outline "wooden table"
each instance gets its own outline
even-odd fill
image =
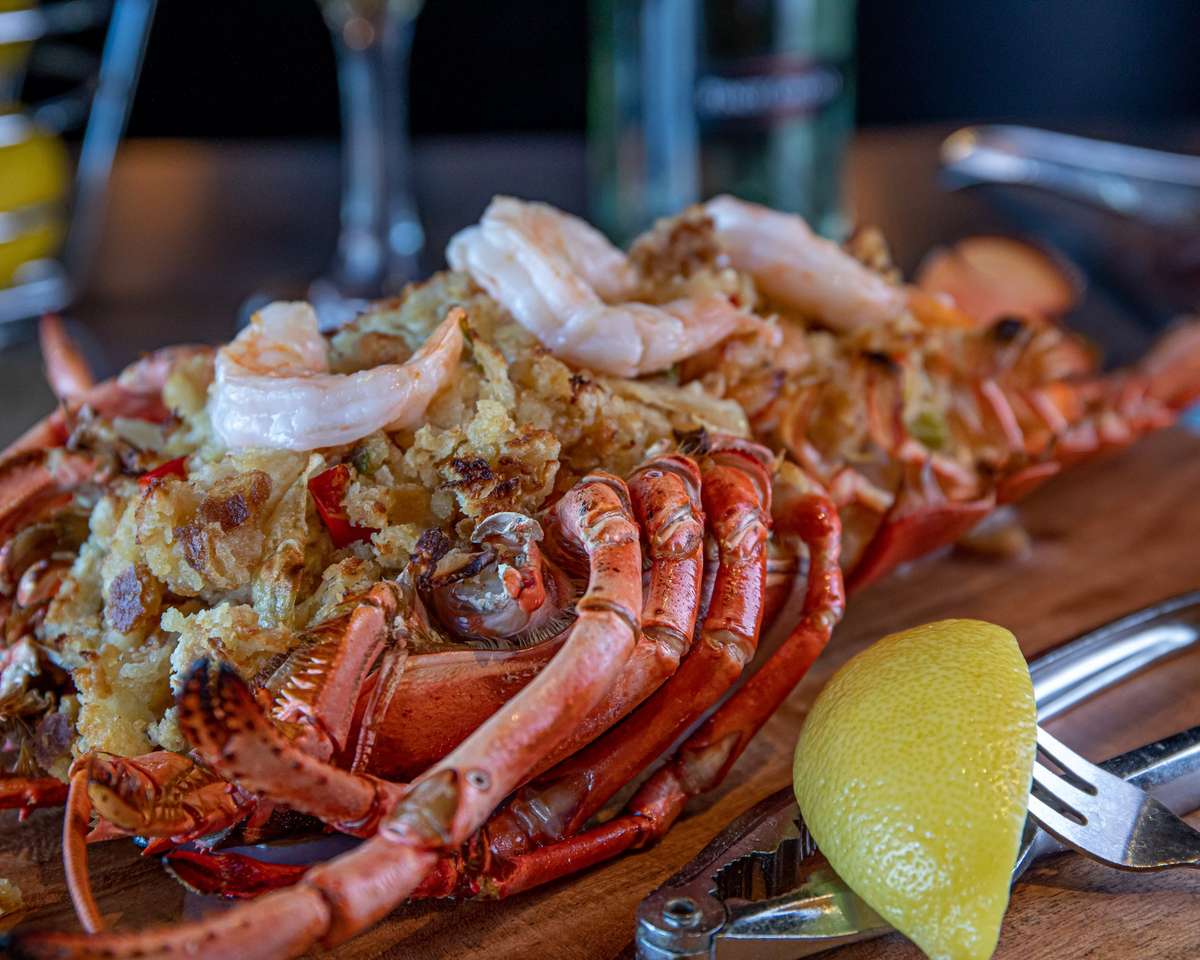
[[[737,814],[788,781],[793,742],[811,699],[836,665],[886,632],[940,617],[973,615],[1013,628],[1029,656],[1122,613],[1200,585],[1200,437],[1173,429],[1108,459],[1085,465],[1043,488],[1018,509],[1036,544],[1025,559],[998,563],[949,554],[902,572],[856,596],[826,655],[742,757],[721,789],[697,801],[659,846],[509,902],[409,906],[334,953],[339,957],[611,958],[627,948],[635,905]],[[318,269],[327,252],[330,233],[316,222],[335,208],[329,196],[282,206],[279,200],[313,174],[332,182],[331,155],[277,147],[240,155],[176,144],[148,144],[130,150],[119,172],[105,282],[79,312],[96,336],[90,348],[102,367],[114,368],[141,349],[175,339],[216,339],[228,333],[232,308],[273,261],[272,248]],[[1200,876],[1187,872],[1145,878],[1107,871],[1071,856],[1038,867],[1015,892],[997,956],[1010,958],[1193,957],[1200,955]],[[947,199],[932,186],[936,138],[927,136],[864,141],[856,152],[850,187],[858,208],[902,236],[902,260],[929,243],[993,221],[968,198]],[[1096,759],[1200,722],[1200,657],[1184,657],[1097,703],[1076,708],[1051,728]],[[139,860],[129,844],[115,843],[93,849],[93,874],[102,908],[124,927],[168,919],[196,910],[155,863]],[[44,811],[19,828],[9,814],[0,823],[0,875],[18,880],[38,923],[70,924],[58,858],[58,816]],[[578,149],[559,143],[535,170],[567,206],[580,180],[552,176]],[[836,953],[841,958],[920,957],[907,941],[896,937]],[[0,354],[0,374],[10,384],[37,363],[31,347]],[[44,395],[1,414],[5,437],[16,433],[27,410],[47,404]],[[524,179],[529,166],[516,149],[499,178]],[[289,161],[269,177],[263,156]],[[33,391],[30,373],[20,391]]]

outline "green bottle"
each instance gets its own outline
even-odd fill
[[[724,192],[803,215],[820,233],[839,237],[845,227],[840,212],[840,180],[846,145],[853,126],[855,0],[592,0],[592,50],[589,97],[589,169],[593,218],[615,238],[624,242],[660,217],[674,214],[687,204]]]

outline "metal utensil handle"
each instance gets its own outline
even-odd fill
[[[942,157],[945,174],[965,184],[995,183],[1028,185],[1044,189],[1112,212],[1163,225],[1193,223],[1200,215],[1200,158],[1014,125],[983,125],[959,129],[942,143]]]
[[[75,207],[64,253],[73,295],[79,294],[86,283],[102,224],[108,184],[116,151],[132,105],[132,97],[148,41],[157,0],[114,0],[94,95],[80,150],[75,181]]]
[[[1036,658],[1030,666],[1040,722],[1044,722],[1084,700],[1112,687],[1155,664],[1195,645],[1200,641],[1200,590],[1163,601],[1106,624]]]

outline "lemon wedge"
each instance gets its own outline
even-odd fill
[[[1029,670],[1012,633],[986,621],[943,620],[888,636],[844,664],[819,695],[799,736],[794,763],[794,787],[803,817],[819,847],[841,878],[883,917],[935,960],[983,960],[993,953],[1008,900],[1011,877],[1025,821],[1036,743],[1036,710]]]

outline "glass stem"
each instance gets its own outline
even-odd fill
[[[412,190],[407,101],[408,68],[415,17],[412,3],[364,4],[357,13],[352,4],[339,5],[347,14],[329,18],[337,57],[343,134],[341,222],[333,276],[346,295],[370,297],[393,291],[418,275],[418,257],[424,240]]]

